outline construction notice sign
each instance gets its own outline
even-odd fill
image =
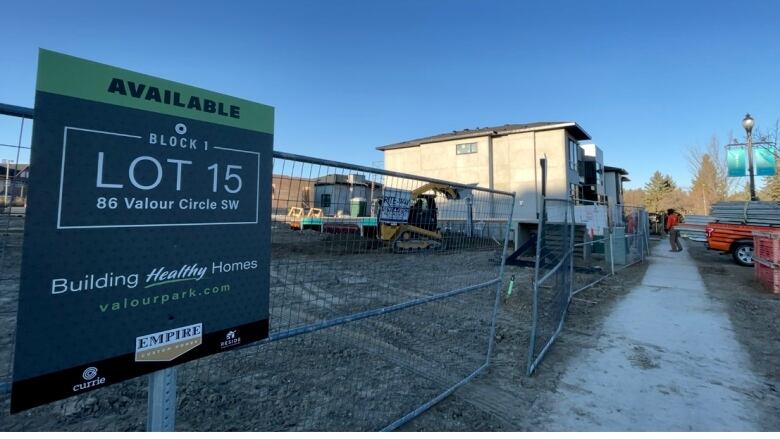
[[[411,191],[389,188],[385,188],[382,196],[379,220],[380,222],[401,223],[407,223],[409,216],[412,202],[411,197]]]
[[[101,64],[43,50],[39,57],[27,214],[23,252],[11,406],[13,413],[266,338],[268,334],[269,300],[270,196],[274,113],[272,107]]]

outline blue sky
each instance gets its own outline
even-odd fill
[[[730,131],[743,136],[740,122],[746,111],[755,116],[759,127],[773,127],[780,114],[780,2],[767,1],[392,1],[120,2],[5,2],[1,30],[0,103],[33,106],[37,49],[41,47],[273,105],[277,114],[275,146],[278,150],[370,165],[383,159],[376,146],[459,129],[539,121],[577,121],[604,151],[606,164],[629,169],[633,186],[642,185],[656,169],[672,175],[681,186],[689,186],[691,177],[685,158],[686,147],[705,145],[714,134],[724,143]],[[0,122],[0,143],[17,143],[17,127],[6,119]],[[0,158],[16,158],[8,148],[0,148]]]

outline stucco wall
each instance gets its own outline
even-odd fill
[[[478,137],[478,138],[423,144],[418,147],[407,148],[385,151],[384,163],[385,169],[467,184],[480,183],[478,185],[488,187],[488,137]],[[469,154],[456,154],[456,145],[461,143],[477,143],[478,152]]]
[[[567,164],[566,131],[556,130],[521,133],[492,138],[493,184],[494,189],[518,193],[513,220],[524,222],[536,222],[537,207],[541,189],[541,173],[539,169],[539,158],[547,157],[548,175],[547,194],[552,197],[569,197],[569,181],[578,182],[571,175]],[[476,184],[486,188],[490,186],[490,140],[487,136],[478,138],[423,144],[422,146],[384,151],[385,169],[468,184]],[[456,143],[478,143],[478,153],[456,155]]]

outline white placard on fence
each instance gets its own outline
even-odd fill
[[[408,222],[409,214],[412,202],[411,197],[411,191],[391,188],[385,188],[383,194],[379,221],[383,222],[404,223]]]
[[[603,231],[607,226],[608,228],[606,206],[598,205],[578,205],[574,207],[575,223],[579,225],[585,225],[588,234],[591,238],[597,235],[603,235]]]

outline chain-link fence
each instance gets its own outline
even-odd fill
[[[272,199],[270,310],[270,339],[177,367],[176,426],[182,430],[361,430],[394,429],[426,410],[488,366],[494,338],[500,284],[514,200],[513,194],[278,152],[274,153]],[[0,296],[0,430],[144,430],[147,414],[147,378],[142,377],[44,406],[9,417],[9,394],[24,219],[23,208],[4,210]]]
[[[578,293],[586,290],[619,270],[643,261],[648,251],[649,219],[644,209],[619,205],[610,207],[605,203],[546,198],[543,203],[543,211],[538,228],[537,259],[533,292],[533,324],[529,349],[527,372],[531,374],[536,369],[562,329],[571,298]]]

